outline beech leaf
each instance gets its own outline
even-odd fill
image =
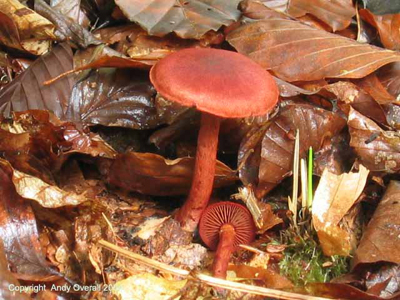
[[[51,110],[58,118],[63,118],[68,104],[73,84],[73,79],[69,76],[62,78],[49,86],[42,83],[51,79],[67,71],[73,69],[72,49],[66,44],[60,44],[54,48],[51,52],[38,58],[28,69],[15,79],[2,90],[0,92],[0,113],[7,117],[11,117],[11,112],[16,111],[23,111],[31,109]]]
[[[363,164],[371,171],[382,171],[392,173],[400,171],[400,137],[396,131],[384,131],[374,122],[353,109],[351,109],[349,114],[348,121],[349,130],[351,138],[350,145],[353,148]]]
[[[128,190],[150,195],[180,195],[188,193],[192,182],[192,175],[195,159],[187,157],[174,160],[168,160],[156,154],[150,153],[144,153],[130,152],[121,155],[116,158],[111,167],[108,177],[108,181],[114,185]],[[214,187],[216,188],[234,183],[237,179],[235,172],[221,162],[217,161]]]
[[[232,0],[228,1],[222,0],[170,0],[166,1],[162,0],[116,0],[115,2],[130,21],[137,23],[151,35],[163,36],[174,31],[179,37],[199,39],[210,30],[216,31],[223,25],[227,26],[238,20],[240,13],[237,9],[240,0]]]
[[[43,280],[52,276],[52,273],[42,251],[38,236],[35,217],[30,204],[17,193],[11,178],[13,172],[11,166],[5,160],[0,160],[0,177],[1,181],[0,192],[0,236],[3,242],[6,255],[12,271],[19,279],[30,280]]]
[[[310,27],[298,21],[277,18],[273,18],[247,24],[229,33],[226,39],[237,51],[248,56],[262,66],[271,71],[280,78],[287,81],[308,81],[326,78],[361,78],[369,74],[382,66],[392,62],[400,61],[400,53],[366,44],[361,44],[348,38]]]

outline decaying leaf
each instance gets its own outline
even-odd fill
[[[102,42],[98,40],[89,31],[84,28],[78,23],[59,12],[54,8],[50,7],[45,1],[39,0],[35,0],[35,10],[42,15],[54,23],[56,27],[55,34],[61,41],[71,40],[82,48],[86,48],[90,45],[98,45]]]
[[[400,54],[396,52],[379,48],[368,44],[361,44],[353,40],[337,35],[313,28],[296,21],[284,19],[270,18],[244,25],[229,33],[226,39],[239,52],[248,56],[265,68],[271,71],[280,78],[287,81],[308,81],[326,78],[360,78],[369,74],[382,66],[392,62],[400,61]]]
[[[349,213],[356,202],[361,193],[364,189],[369,171],[361,164],[359,173],[345,173],[338,176],[326,170],[323,173],[315,193],[312,209],[312,214],[313,224],[316,231],[322,248],[325,255],[329,256],[336,255],[348,255],[354,250],[356,241],[354,226],[354,214]]]
[[[294,17],[298,17],[302,16],[306,14],[310,14],[321,20],[330,26],[334,32],[345,29],[351,24],[352,18],[356,13],[355,9],[351,0],[335,0],[331,1],[317,0],[291,0],[287,9],[289,14]]]
[[[141,274],[133,275],[125,279],[118,282],[114,285],[111,292],[122,300],[134,300],[138,299],[145,300],[152,300],[156,299],[161,300],[167,300],[179,292],[186,284],[187,280],[171,280],[162,278],[149,273],[143,273]]]
[[[51,44],[51,40],[55,40],[56,38],[54,34],[54,25],[49,21],[16,0],[4,0],[0,2],[0,43],[1,43],[7,46],[29,52],[35,55],[41,55],[47,52]]]
[[[40,203],[41,206],[49,208],[53,208],[65,206],[70,205],[75,206],[79,204],[88,200],[84,193],[79,195],[75,193],[65,191],[56,186],[48,184],[40,179],[21,172],[16,170],[13,170],[12,180],[15,186],[17,193],[21,196],[28,199],[34,200]],[[6,163],[6,161],[0,159],[0,163]]]
[[[363,164],[371,171],[383,171],[391,173],[398,172],[400,169],[400,138],[395,131],[384,131],[374,122],[361,114],[355,110],[351,109],[349,114],[348,123],[350,135],[351,136],[350,145],[353,148]]]
[[[29,298],[28,296],[22,293],[15,291],[11,291],[10,286],[14,285],[18,287],[19,283],[9,270],[8,266],[8,262],[5,255],[3,244],[3,242],[0,242],[0,297],[6,300],[10,299],[21,300],[28,300]]]
[[[43,85],[44,81],[51,79],[73,68],[72,52],[70,47],[66,44],[61,44],[54,48],[51,52],[46,55],[40,57],[23,73],[12,81],[7,87],[0,91],[0,113],[7,117],[11,117],[11,112],[16,111],[23,111],[31,109],[40,109],[52,111],[58,118],[63,118],[68,104],[74,81],[70,76],[61,79],[51,85]]]
[[[242,167],[239,171],[240,178],[244,184],[252,184],[256,189],[256,195],[259,199],[267,193],[279,183],[283,179],[291,174],[294,146],[294,134],[299,128],[300,136],[300,156],[303,157],[310,146],[316,151],[321,148],[325,140],[330,138],[340,132],[345,125],[345,121],[340,115],[309,104],[288,102],[285,106],[273,120],[262,129],[254,126],[254,132],[250,132],[242,142],[239,152],[239,157],[238,162]]]
[[[146,153],[128,152],[117,157],[113,163],[109,172],[108,181],[112,184],[130,191],[136,191],[143,194],[154,195],[180,195],[188,193],[191,185],[193,168],[195,162],[194,158],[181,158],[174,160],[168,160],[156,154]],[[214,187],[216,188],[234,183],[237,179],[234,171],[220,161],[217,160]]]
[[[236,8],[240,0],[223,1],[225,0],[213,0],[209,1],[201,0],[174,0],[170,1],[156,0],[115,0],[116,3],[125,15],[130,20],[137,23],[143,28],[147,30],[150,35],[162,36],[172,32],[183,38],[189,38],[200,39],[207,31],[212,30],[217,31],[222,25],[226,26],[239,19],[240,13]]]
[[[356,251],[353,263],[354,268],[361,264],[384,262],[388,262],[396,264],[400,264],[400,222],[399,218],[400,210],[400,203],[399,199],[400,193],[400,182],[396,181],[391,181],[383,197],[373,215],[365,231],[364,232],[359,245]]]
[[[12,179],[13,170],[5,160],[0,160],[0,177],[1,181],[0,190],[0,236],[3,242],[5,251],[11,270],[17,278],[27,280],[34,280],[38,281],[47,280],[54,276],[43,254],[39,240],[36,222],[32,209],[28,201],[20,196],[16,191]]]

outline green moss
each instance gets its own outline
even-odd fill
[[[324,255],[320,246],[317,242],[317,239],[316,235],[309,235],[308,232],[304,232],[300,235],[295,229],[291,228],[281,236],[282,241],[281,242],[287,245],[287,247],[284,252],[284,257],[280,263],[281,273],[290,279],[296,286],[303,286],[308,283],[317,282],[328,282],[332,279],[348,272],[349,257],[334,256],[328,257]]]

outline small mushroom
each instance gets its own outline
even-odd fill
[[[212,49],[191,48],[176,52],[160,60],[150,71],[150,80],[158,92],[165,97],[182,105],[195,107],[202,112],[200,128],[198,139],[194,171],[191,188],[188,198],[176,216],[184,230],[192,232],[196,229],[202,213],[207,206],[212,190],[214,178],[219,129],[221,118],[241,118],[266,114],[275,106],[278,100],[279,93],[276,83],[270,74],[260,66],[250,59],[238,53],[231,51]]]
[[[247,208],[239,204],[231,202],[218,202],[207,207],[201,217],[199,228],[199,233],[202,240],[209,248],[213,250],[217,249],[213,265],[213,273],[215,277],[225,279],[226,277],[228,264],[232,253],[233,253],[239,244],[248,244],[254,240],[256,230],[253,219]]]

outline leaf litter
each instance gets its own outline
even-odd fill
[[[375,1],[365,1],[359,7],[349,0],[243,1],[117,1],[105,4],[101,1],[51,1],[50,6],[39,0],[32,6],[6,0],[0,8],[0,111],[1,231],[5,260],[0,256],[0,276],[6,284],[44,286],[46,290],[12,294],[4,284],[0,286],[0,294],[7,299],[46,299],[58,297],[65,299],[109,299],[114,296],[124,299],[209,299],[220,296],[224,299],[329,299],[397,299],[400,293],[399,282],[397,196],[398,182],[399,75],[398,71],[399,15],[393,6],[389,11],[393,14],[377,13]],[[242,245],[230,256],[227,280],[210,277],[215,254],[207,249],[197,234],[192,235],[182,230],[175,216],[191,186],[199,118],[195,109],[173,105],[155,90],[149,80],[149,69],[162,58],[181,49],[213,47],[236,51],[248,56],[274,75],[280,91],[280,103],[269,115],[222,121],[218,157],[211,203],[228,200],[246,204],[258,229],[256,239],[251,245]],[[293,163],[302,160],[309,165],[300,175],[303,186],[292,201],[293,182],[300,180]],[[297,129],[299,133],[299,151],[294,150]],[[312,207],[304,206],[310,196],[314,199]]]

